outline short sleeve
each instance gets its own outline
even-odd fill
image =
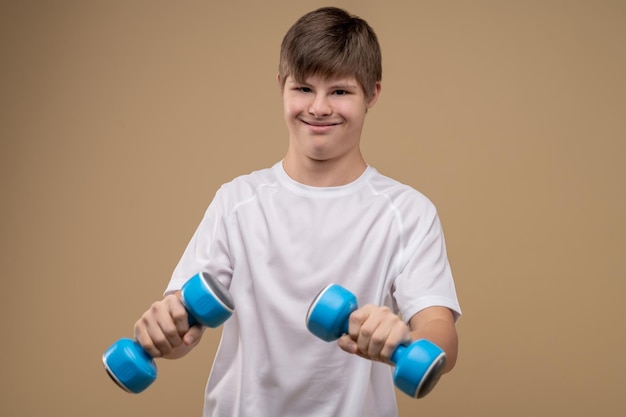
[[[426,210],[414,219],[408,219],[405,223],[405,235],[406,243],[402,258],[403,267],[396,279],[393,288],[393,295],[403,319],[407,322],[417,313],[423,309],[434,306],[441,306],[449,308],[453,313],[456,321],[462,315],[448,258],[442,226],[435,208],[429,201]]]

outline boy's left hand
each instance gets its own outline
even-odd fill
[[[412,342],[410,329],[402,320],[387,307],[368,304],[352,312],[349,319],[349,333],[340,338],[338,344],[346,352],[358,355],[367,359],[384,362],[390,364],[390,358],[398,345]]]

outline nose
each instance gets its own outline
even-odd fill
[[[328,116],[328,115],[332,114],[332,108],[330,105],[328,98],[325,94],[316,94],[313,98],[309,106],[309,114],[310,114],[316,117]]]

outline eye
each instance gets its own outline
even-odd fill
[[[312,92],[311,88],[302,86],[298,86],[300,87],[296,87],[295,90],[296,90],[303,93],[308,93]]]
[[[337,90],[333,93],[336,95],[345,95],[349,94],[349,92],[345,90]]]

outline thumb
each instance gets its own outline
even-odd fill
[[[197,344],[200,340],[204,331],[204,326],[199,325],[195,325],[190,327],[188,331],[183,337],[183,341],[185,345],[190,346]]]
[[[343,350],[349,353],[354,354],[358,353],[358,348],[356,343],[348,334],[341,336],[338,340],[338,346]]]

